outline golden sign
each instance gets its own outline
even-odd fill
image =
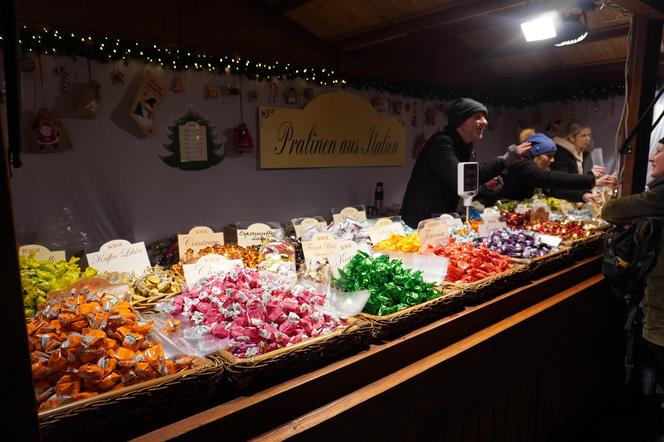
[[[259,118],[260,144],[260,168],[306,168],[329,167],[379,166],[401,166],[405,164],[406,154],[406,125],[404,120],[379,115],[367,100],[359,96],[344,92],[330,92],[319,96],[308,103],[304,109],[261,107]]]

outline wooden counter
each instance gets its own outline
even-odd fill
[[[374,346],[359,354],[251,395],[237,398],[140,437],[135,440],[164,440],[168,439],[279,440],[290,438],[306,440],[500,440],[510,441],[562,439],[574,429],[575,419],[593,402],[612,394],[621,374],[620,345],[620,303],[609,294],[599,271],[599,257],[593,257],[478,306],[440,320],[394,341]]]

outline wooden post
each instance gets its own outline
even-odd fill
[[[20,278],[18,256],[12,205],[9,166],[4,138],[0,136],[1,163],[0,168],[0,243],[0,250],[3,255],[3,285],[2,304],[4,317],[0,324],[0,335],[4,337],[5,354],[8,359],[5,363],[8,368],[8,376],[4,381],[11,396],[4,398],[8,406],[3,411],[3,422],[5,422],[8,440],[22,440],[26,441],[39,440],[39,430],[31,368]],[[21,164],[18,155],[20,151],[20,116],[21,112],[17,9],[16,0],[0,2],[0,18],[3,32],[4,66],[7,96],[7,118],[9,123],[7,129],[14,165]]]
[[[643,16],[635,15],[632,22],[631,38],[627,63],[628,74],[626,88],[628,92],[627,101],[628,115],[625,136],[635,127],[637,122],[655,96],[662,30],[662,22],[649,19]],[[646,174],[650,143],[650,130],[653,112],[651,108],[645,118],[645,123],[639,129],[636,136],[630,143],[632,153],[624,156],[624,173],[621,188],[621,195],[627,195],[643,191],[646,183]]]

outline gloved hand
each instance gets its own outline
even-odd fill
[[[504,165],[508,168],[524,159],[523,156],[533,145],[529,142],[525,142],[519,145],[512,145],[508,147],[508,152],[501,156],[499,156],[503,161]]]

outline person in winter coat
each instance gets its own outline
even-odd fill
[[[584,124],[579,122],[574,122],[568,125],[565,137],[555,137],[553,138],[557,146],[557,151],[555,157],[555,161],[551,168],[553,170],[577,174],[583,174],[584,164],[592,147],[592,133],[591,128]],[[570,200],[577,201],[590,201],[596,199],[590,188],[581,190],[569,192],[564,192],[560,197]],[[606,172],[604,166],[593,166],[588,173],[593,175],[598,178]]]
[[[462,162],[474,161],[475,155],[473,148],[473,142],[482,138],[487,125],[488,110],[483,104],[469,98],[460,98],[451,103],[448,110],[448,124],[443,130],[429,138],[416,161],[403,198],[401,213],[402,218],[406,224],[415,229],[421,220],[445,213],[456,212],[460,201],[457,192],[457,163]],[[517,146],[515,146],[504,155],[488,162],[479,164],[479,183],[490,182],[494,185],[494,179],[506,168],[522,159],[521,155],[531,147],[527,142]]]
[[[658,148],[649,159],[652,166],[651,176],[654,180],[649,184],[648,190],[639,194],[626,196],[609,202],[602,210],[602,217],[608,222],[614,224],[628,224],[639,218],[652,217],[664,222],[664,137],[659,142]],[[646,285],[642,304],[643,316],[643,322],[642,335],[645,340],[654,363],[656,372],[660,380],[664,379],[664,234],[660,234],[657,246],[658,255],[655,265],[646,277]]]
[[[582,175],[549,170],[550,166],[555,163],[556,145],[553,140],[542,133],[536,133],[525,139],[533,147],[525,154],[526,160],[513,165],[502,175],[504,183],[501,191],[491,200],[485,197],[484,204],[492,204],[499,199],[521,200],[532,197],[536,188],[540,188],[546,195],[555,195],[562,190],[580,190],[596,186],[608,186],[615,187],[617,180],[612,176],[605,176],[597,178],[589,174]]]

